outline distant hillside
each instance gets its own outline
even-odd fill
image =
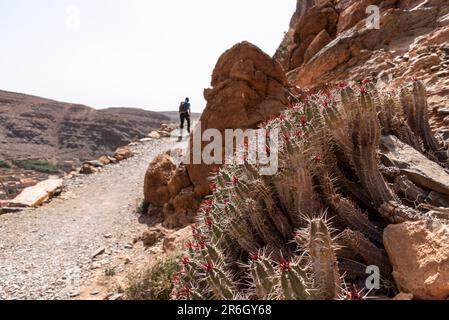
[[[118,147],[126,144],[135,139],[142,138],[165,122],[170,122],[170,118],[162,114],[139,109],[125,108],[115,108],[98,110],[82,105],[64,103],[42,98],[23,94],[0,91],[0,159],[37,158],[60,162],[67,160],[83,160],[96,158],[106,153],[111,153]]]
[[[180,117],[178,112],[176,111],[169,111],[167,112],[160,112],[160,114],[170,118],[171,122],[176,123],[177,123],[180,121]],[[197,119],[198,121],[201,116],[201,113],[192,113],[192,120],[196,121]]]

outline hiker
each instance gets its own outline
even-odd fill
[[[179,109],[181,125],[181,134],[180,139],[182,139],[185,121],[187,121],[187,130],[190,135],[191,119],[190,121],[191,115],[191,110],[190,99],[186,97],[185,101],[181,102]]]

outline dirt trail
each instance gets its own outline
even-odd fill
[[[136,209],[141,201],[144,175],[150,161],[160,153],[174,147],[184,146],[167,140],[148,142],[134,147],[136,156],[119,164],[106,167],[102,172],[90,176],[80,177],[67,181],[66,188],[62,195],[43,207],[21,213],[0,216],[0,299],[65,299],[77,297],[87,281],[100,272],[121,272],[125,265],[134,257],[144,254],[143,249],[133,244],[133,239],[141,234],[149,222],[137,214]]]

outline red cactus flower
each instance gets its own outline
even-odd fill
[[[216,166],[213,166],[212,170],[212,174],[214,175],[218,175],[220,173],[221,169],[222,168],[218,165],[214,165]]]
[[[361,86],[357,89],[359,89],[359,93],[362,95],[368,94],[367,93],[367,89],[365,87]]]
[[[329,104],[329,102],[330,101],[326,100],[324,101],[323,102],[323,108],[328,108]]]
[[[363,294],[363,290],[361,290],[359,291],[355,285],[354,285],[348,293],[348,299],[351,300],[363,300],[364,298]]]
[[[290,100],[288,104],[288,109],[294,109],[295,108],[295,104]]]
[[[233,185],[238,185],[240,181],[239,177],[238,176],[234,176],[233,175],[232,180]]]
[[[190,241],[187,241],[186,245],[188,249],[192,250],[193,248],[194,250],[194,245],[192,241],[188,240]]]
[[[204,207],[201,209],[204,215],[209,216],[212,210],[212,208],[210,207]]]
[[[204,270],[209,273],[209,272],[213,271],[215,267],[213,263],[212,262],[208,262],[204,264],[203,267]]]
[[[205,221],[206,226],[210,228],[212,228],[212,227],[214,224],[213,220],[211,218],[207,218]]]
[[[306,126],[308,123],[308,121],[307,116],[303,115],[300,117],[300,121],[302,126]]]
[[[319,154],[318,154],[314,156],[313,159],[313,160],[317,162],[321,162],[323,159],[323,157]]]
[[[371,80],[367,78],[363,80],[362,83],[363,84],[367,84],[371,83]]]
[[[187,256],[183,256],[181,260],[182,265],[186,266],[187,265],[190,263],[190,258]]]
[[[291,265],[289,261],[282,259],[280,262],[279,266],[282,273],[289,272],[291,269]]]
[[[215,193],[218,189],[218,187],[216,183],[214,182],[210,184],[210,188],[213,193]]]
[[[339,83],[338,86],[340,89],[344,89],[348,87],[348,83],[343,81]]]
[[[204,249],[206,246],[206,241],[204,239],[200,239],[197,243],[197,246],[195,246],[199,249]]]
[[[202,206],[207,207],[212,206],[214,201],[212,200],[214,199],[207,199],[203,201]]]
[[[181,272],[177,272],[173,277],[172,282],[174,285],[178,285],[180,282],[182,274]]]
[[[185,287],[178,290],[178,296],[181,297],[190,297],[190,296],[192,293],[192,289],[188,287]]]
[[[192,231],[194,234],[198,232],[197,228],[198,230],[198,225],[197,224],[193,224],[190,226]]]
[[[261,260],[261,258],[258,252],[257,252],[250,254],[250,257],[253,262],[257,262]]]

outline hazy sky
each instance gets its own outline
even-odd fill
[[[0,0],[0,90],[21,92],[69,102],[81,103],[97,108],[126,106],[143,108],[151,110],[176,110],[181,100],[187,96],[191,97],[194,111],[200,111],[204,108],[203,89],[209,86],[211,73],[220,54],[237,42],[247,40],[257,45],[270,54],[274,53],[288,27],[289,20],[295,8],[296,0],[93,0]]]

